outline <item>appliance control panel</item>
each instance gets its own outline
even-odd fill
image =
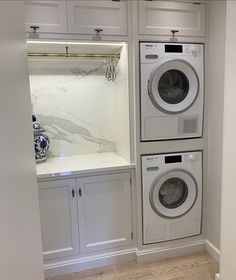
[[[158,59],[165,57],[178,57],[178,58],[191,56],[196,58],[197,57],[202,57],[203,55],[203,44],[193,44],[165,43],[153,43],[145,42],[147,43],[142,42],[144,43],[140,43],[140,57],[141,63],[156,63]]]
[[[167,154],[156,155],[152,155],[142,156],[142,164],[143,172],[148,173],[155,172],[159,170],[161,166],[170,165],[175,165],[181,163],[191,164],[192,163],[197,161],[201,161],[201,156],[202,152],[198,151],[200,152],[177,153]]]

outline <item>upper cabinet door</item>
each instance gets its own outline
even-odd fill
[[[43,182],[39,182],[38,186],[39,188],[39,197],[40,215],[44,260],[54,259],[56,258],[72,256],[78,253],[79,248],[78,239],[78,232],[77,209],[76,190],[75,179],[67,179],[65,180],[59,180]]]
[[[80,251],[83,253],[94,252],[128,245],[132,243],[131,233],[132,231],[131,204],[130,173],[123,173],[122,174],[102,175],[94,176],[78,179],[77,184],[79,197],[78,200],[78,209],[80,240]]]
[[[35,1],[25,1],[25,12],[26,32],[32,32],[33,30],[32,26],[38,27],[37,32],[60,33],[67,33],[67,20],[66,5],[66,1]]]
[[[172,35],[171,30],[178,30],[177,35],[184,36],[198,36],[203,37],[205,36],[206,20],[206,5],[203,3],[185,3],[166,1],[139,1],[139,34],[160,35]]]
[[[68,29],[69,33],[88,34],[96,34],[96,29],[100,29],[100,35],[127,35],[127,2],[123,0],[119,1],[105,0],[107,1],[67,1],[68,23]]]

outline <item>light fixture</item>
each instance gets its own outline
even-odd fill
[[[31,40],[27,40],[26,42],[29,44],[53,44],[70,45],[89,45],[106,46],[122,46],[126,43],[124,42],[96,42],[74,41],[49,41]]]

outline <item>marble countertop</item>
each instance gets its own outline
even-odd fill
[[[49,158],[46,162],[36,165],[37,178],[39,179],[77,175],[85,174],[95,172],[130,169],[135,167],[135,164],[131,164],[124,159],[120,156],[116,154],[111,152],[105,153],[99,153],[82,155],[78,155],[61,158]]]

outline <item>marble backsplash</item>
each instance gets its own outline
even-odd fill
[[[35,60],[29,60],[30,78],[30,83],[32,103],[32,109],[39,122],[43,124],[47,134],[50,138],[51,142],[49,154],[50,157],[64,157],[72,155],[106,152],[111,152],[116,150],[114,131],[114,96],[115,92],[114,87],[114,83],[106,81],[104,76],[105,66],[105,62],[101,61],[81,61],[68,59],[48,60]]]

